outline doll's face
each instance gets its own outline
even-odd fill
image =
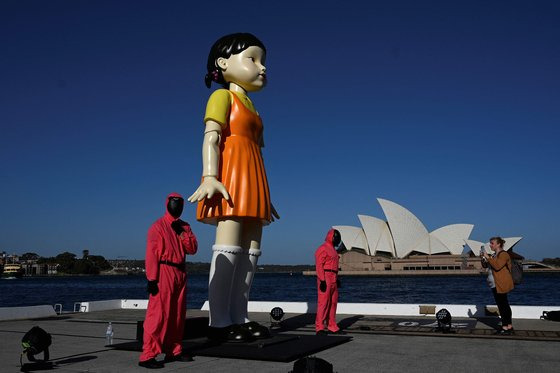
[[[228,58],[219,58],[216,63],[222,71],[223,76],[226,82],[230,83],[234,83],[240,86],[247,92],[257,91],[263,88],[266,84],[265,53],[260,47],[252,46],[237,54],[232,55]]]

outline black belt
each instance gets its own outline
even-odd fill
[[[323,270],[326,272],[331,272],[337,274],[338,272],[337,270],[325,269]]]
[[[185,271],[185,262],[181,263],[177,263],[165,260],[161,260],[163,261],[159,261],[159,264],[163,264],[171,266],[177,268],[182,271]]]

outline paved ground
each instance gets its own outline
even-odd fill
[[[314,355],[330,361],[338,372],[523,372],[531,371],[546,372],[557,372],[560,368],[560,323],[540,320],[513,320],[517,331],[515,337],[496,337],[490,333],[498,321],[494,318],[476,320],[470,319],[454,320],[457,327],[455,333],[445,334],[433,332],[433,318],[403,318],[339,315],[339,322],[353,339],[349,342],[318,353]],[[53,335],[51,358],[56,364],[56,372],[114,372],[123,373],[148,371],[137,366],[138,352],[116,350],[104,347],[105,341],[104,333],[109,320],[114,323],[115,335],[114,343],[133,341],[136,337],[136,321],[143,319],[145,310],[115,310],[110,311],[64,315],[50,319],[0,322],[0,372],[18,372],[22,335],[34,325],[39,325]],[[194,356],[195,361],[188,363],[170,363],[158,372],[196,371],[201,372],[290,372],[294,363],[269,362]],[[286,315],[284,325],[288,333],[313,334],[313,315]],[[254,320],[267,324],[270,320],[268,314],[251,314]],[[206,312],[189,309],[188,316],[206,316]]]

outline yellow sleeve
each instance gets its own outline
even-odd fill
[[[229,114],[230,113],[231,101],[232,99],[229,91],[225,89],[219,89],[213,92],[208,101],[205,114],[204,120],[205,124],[208,120],[212,120],[220,124],[223,128],[227,126]]]

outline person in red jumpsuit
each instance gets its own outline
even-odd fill
[[[340,233],[334,229],[330,229],[327,234],[325,241],[315,252],[315,259],[317,279],[318,295],[317,309],[315,327],[317,334],[339,333],[341,332],[336,322],[336,311],[338,299],[338,287],[337,280],[339,264],[339,259],[338,254],[335,248],[341,241]],[[328,325],[325,330],[325,323]]]
[[[197,241],[188,223],[179,219],[183,209],[184,201],[180,194],[172,193],[166,198],[166,211],[165,215],[153,223],[148,232],[145,265],[148,283],[147,289],[150,296],[144,324],[143,345],[143,351],[139,359],[139,365],[150,369],[163,368],[163,362],[155,360],[158,354],[165,353],[165,362],[176,361],[192,361],[191,357],[183,356],[181,342],[183,338],[184,324],[186,309],[186,277],[185,256],[195,254],[197,250]]]

